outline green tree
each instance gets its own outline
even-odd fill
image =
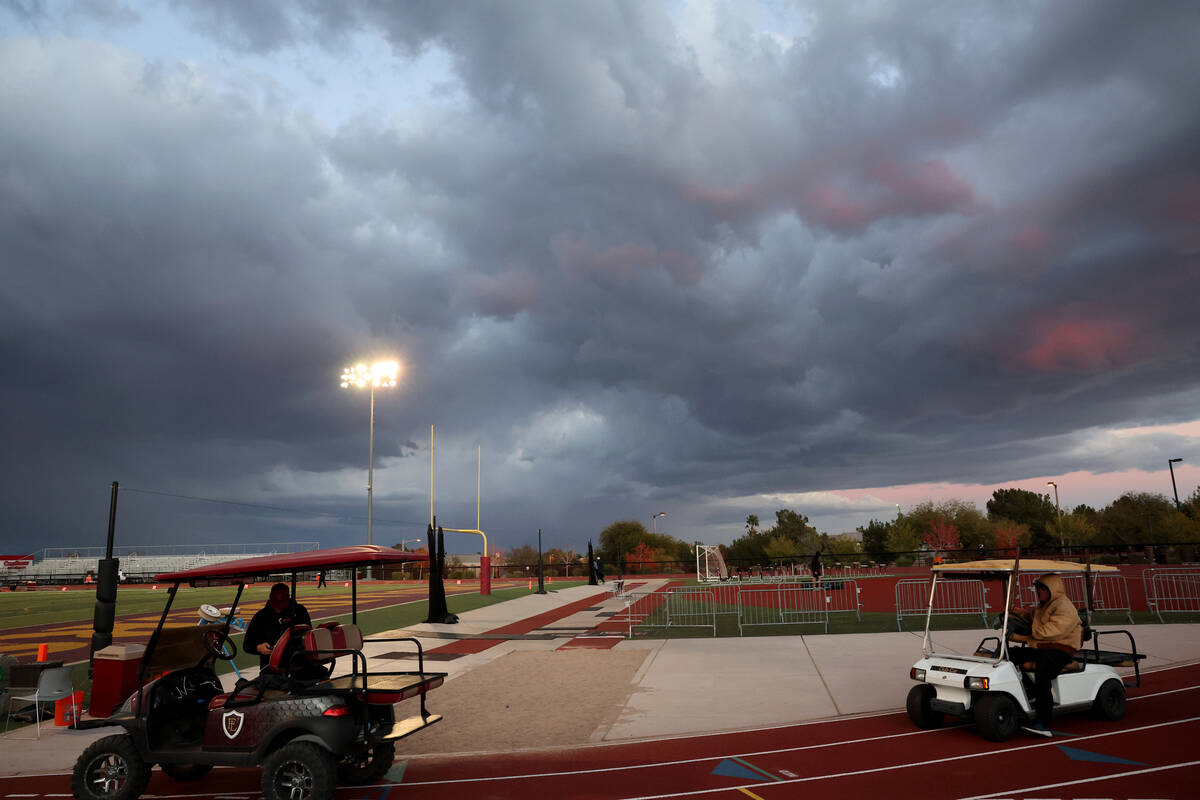
[[[745,525],[749,535],[757,535],[760,524],[759,517],[755,514],[748,514]]]
[[[1169,516],[1175,513],[1172,502],[1161,494],[1141,492],[1127,492],[1101,511],[1098,522],[1101,544],[1145,544],[1165,540],[1169,533],[1165,525]]]
[[[797,543],[793,540],[783,535],[769,536],[763,546],[763,555],[768,559],[795,559],[801,556]]]
[[[887,553],[887,538],[893,527],[893,522],[883,522],[873,519],[866,527],[860,527],[856,529],[861,535],[862,550],[874,561],[885,561]]]
[[[1060,541],[1069,547],[1074,546],[1086,545],[1094,542],[1099,531],[1098,527],[1086,513],[1073,513],[1063,515],[1061,519],[1052,521],[1048,527],[1049,534],[1054,541]]]
[[[1031,534],[1031,547],[1043,548],[1057,545],[1057,539],[1050,537],[1047,526],[1057,518],[1057,509],[1048,494],[1039,494],[1019,488],[994,490],[992,498],[986,504],[989,519],[993,521],[1006,520],[1028,526]]]
[[[863,552],[860,541],[853,534],[844,533],[829,537],[827,544],[829,552],[834,555],[847,556],[860,554]]]
[[[617,563],[640,544],[645,544],[653,550],[660,552],[660,560],[688,562],[693,556],[692,546],[667,534],[648,531],[640,521],[624,520],[610,524],[600,533],[599,540],[601,557],[610,562]]]
[[[536,548],[530,545],[526,544],[511,549],[506,557],[506,564],[511,565],[536,565],[538,561],[538,552]]]
[[[910,521],[907,515],[903,515],[897,522],[892,525],[886,541],[887,549],[897,565],[904,566],[912,565],[914,559],[912,552],[919,550],[922,542],[922,532],[918,526]]]

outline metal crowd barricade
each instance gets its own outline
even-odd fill
[[[1147,587],[1147,603],[1150,609],[1154,611],[1160,622],[1164,622],[1162,614],[1167,613],[1200,613],[1200,570],[1193,568],[1167,568],[1163,569],[1146,570],[1143,574],[1144,580],[1148,580]]]
[[[779,584],[775,586],[742,587],[738,597],[738,617],[739,635],[744,635],[745,627],[773,625],[821,624],[827,634],[829,622],[829,610],[828,593],[823,589],[814,587],[810,584]]]
[[[933,598],[931,614],[936,616],[978,614],[987,626],[987,608],[983,581],[976,579],[939,579]],[[914,616],[924,617],[930,606],[930,579],[902,579],[895,584],[895,600],[898,630],[902,631],[902,618]]]
[[[862,604],[860,599],[861,591],[854,579],[824,578],[820,587],[826,593],[826,603],[830,613],[855,613],[857,620],[861,622],[861,610]]]
[[[714,592],[708,587],[690,587],[651,592],[628,592],[623,596],[624,608],[613,617],[612,621],[625,622],[628,630],[628,638],[632,639],[634,627],[703,627],[712,629],[712,635],[716,636],[716,622],[717,606],[714,600]]]
[[[716,608],[714,592],[708,589],[686,588],[669,590],[666,594],[666,627],[707,627],[712,629],[712,636],[716,636]]]
[[[1121,612],[1126,614],[1130,624],[1133,624],[1132,609],[1126,578],[1122,574],[1109,572],[1099,573],[1092,572],[1092,611],[1097,612]],[[1077,609],[1084,610],[1087,606],[1086,578],[1080,574],[1060,574],[1067,596]],[[1033,573],[1022,573],[1019,577],[1017,602],[1021,607],[1032,608],[1038,604],[1034,585],[1040,576]]]
[[[633,638],[633,629],[635,625],[640,625],[659,611],[665,602],[665,598],[661,592],[626,592],[619,598],[622,604],[620,609],[609,620],[618,623],[625,622],[627,627],[627,638]]]

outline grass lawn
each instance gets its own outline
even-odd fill
[[[95,599],[94,594],[86,592],[30,592],[29,596],[37,599],[37,617],[44,622],[71,621],[90,618]],[[366,637],[423,622],[427,615],[428,604],[426,599],[360,612],[357,623]],[[471,593],[446,597],[449,612],[458,614],[530,594],[527,585],[495,590],[489,597]],[[174,607],[190,608],[205,603],[217,605],[228,604],[232,597],[230,587],[213,587],[195,589],[181,588]],[[132,590],[127,595],[119,593],[118,604],[123,613],[161,612],[166,593]],[[84,707],[90,702],[90,682],[87,663],[72,666],[73,685],[85,693]],[[243,594],[243,600],[258,609],[265,601],[270,584],[250,586]],[[241,668],[258,665],[258,657],[240,652],[241,633],[232,636],[240,651],[234,662]],[[33,624],[29,617],[9,612],[15,620],[6,627]],[[582,585],[584,581],[554,583],[551,591]],[[387,587],[359,585],[359,596]],[[220,661],[216,667],[219,674],[231,672],[233,666]],[[349,623],[350,614],[329,617]],[[5,593],[0,600],[10,600],[9,594],[23,595],[18,600],[25,600],[24,593]],[[87,598],[86,613],[81,612],[80,598]],[[0,604],[0,613],[10,610]],[[41,608],[43,599],[50,608]],[[136,596],[136,610],[131,607]]]

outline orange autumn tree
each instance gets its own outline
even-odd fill
[[[645,542],[641,542],[631,551],[626,555],[626,562],[629,564],[631,572],[655,572],[659,570],[659,565],[654,563],[657,559],[655,551]]]
[[[957,527],[952,523],[940,519],[936,519],[931,522],[928,530],[923,537],[924,544],[934,551],[942,551],[957,550],[961,548],[960,539]]]

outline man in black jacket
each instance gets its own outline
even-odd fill
[[[259,653],[261,669],[269,664],[273,647],[285,630],[297,624],[311,625],[311,619],[306,608],[302,605],[292,602],[288,585],[283,583],[273,585],[266,605],[254,615],[246,631],[243,641],[243,651]]]

